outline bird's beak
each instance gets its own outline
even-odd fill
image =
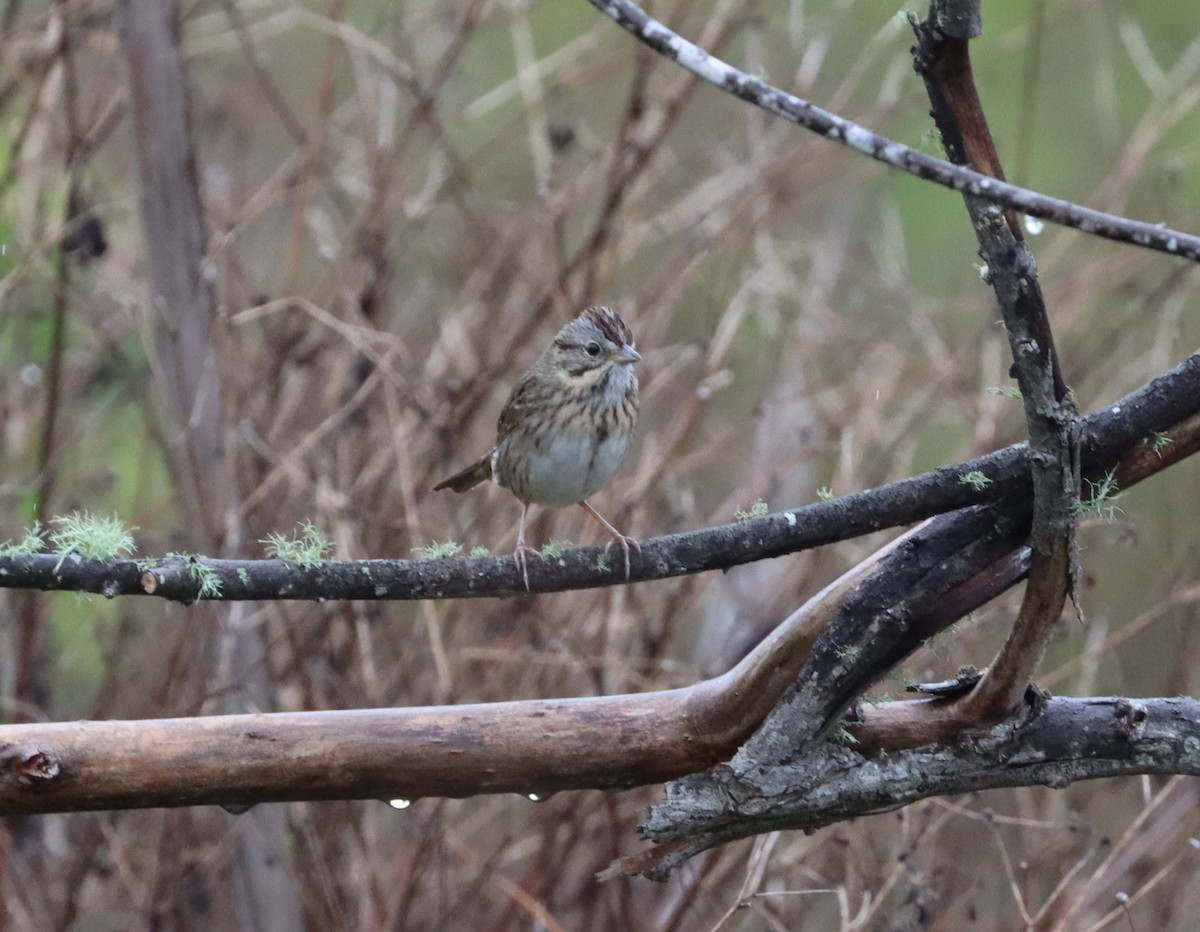
[[[637,362],[642,358],[632,344],[624,344],[614,360],[621,365],[630,365]]]

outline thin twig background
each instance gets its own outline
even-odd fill
[[[773,510],[863,488],[988,451],[1023,436],[1020,403],[991,389],[1009,386],[1007,349],[958,196],[893,174],[715,91],[646,52],[584,3],[331,3],[184,4],[181,28],[227,395],[222,419],[241,507],[224,521],[229,556],[261,556],[261,538],[312,520],[344,559],[404,555],[437,540],[510,551],[519,508],[504,491],[430,495],[435,480],[488,447],[505,393],[559,325],[590,301],[615,302],[630,319],[643,355],[643,426],[631,461],[595,503],[626,532],[645,536],[727,522],[762,498]],[[736,844],[701,858],[663,886],[629,878],[596,885],[591,875],[638,844],[633,829],[653,791],[412,803],[287,805],[285,866],[311,928],[832,928],[877,928],[925,915],[939,928],[1086,928],[1111,918],[1123,892],[1139,928],[1185,928],[1198,907],[1191,836],[1200,834],[1192,782],[1152,778],[933,801],[815,834]],[[4,680],[5,716],[23,720],[191,715],[217,710],[245,672],[225,647],[247,627],[260,635],[272,709],[334,709],[610,693],[680,685],[727,666],[802,600],[885,539],[879,536],[724,573],[587,592],[461,603],[222,606],[206,613],[147,601],[3,596]],[[165,452],[175,439],[153,379],[154,350],[124,68],[107,3],[7,4],[0,33],[0,432],[0,540],[42,517],[84,508],[134,524],[143,554],[196,549]],[[992,128],[1016,183],[1098,207],[1194,230],[1200,60],[1184,25],[1150,6],[1127,12],[1066,0],[992,11],[973,53]],[[41,817],[5,826],[2,893],[14,929],[83,928],[88,919],[209,929],[245,920],[225,891],[242,869],[232,843],[247,822],[218,809]],[[1121,498],[1115,520],[1083,522],[1086,626],[1064,619],[1040,677],[1062,693],[1194,694],[1198,466],[1189,462]],[[906,27],[879,4],[713,2],[655,11],[675,28],[749,71],[913,146],[932,145]],[[1200,342],[1195,275],[1179,261],[1049,227],[1032,241],[1066,374],[1084,411],[1121,395],[1177,362]],[[1011,623],[1018,596],[1009,596],[927,646],[880,693],[991,658]],[[598,543],[580,514],[536,512],[531,537]],[[93,257],[77,232],[98,220],[108,249]],[[64,312],[62,352],[55,350],[56,306]]]

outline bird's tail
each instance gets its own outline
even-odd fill
[[[456,492],[464,492],[469,490],[492,477],[492,455],[490,451],[486,456],[457,473],[440,482],[433,487],[433,492],[448,488]]]

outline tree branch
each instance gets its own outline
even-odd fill
[[[1135,221],[1034,192],[921,153],[772,86],[720,60],[667,28],[628,0],[589,0],[592,5],[660,54],[707,81],[737,97],[836,142],[907,173],[963,193],[1096,236],[1200,261],[1200,237],[1153,224]]]
[[[639,695],[407,709],[222,716],[174,720],[62,723],[0,727],[0,814],[213,803],[236,807],[283,799],[388,798],[509,792],[545,794],[584,787],[611,788],[658,782],[728,759],[790,687],[790,696],[730,764],[750,782],[771,747],[792,761],[806,749],[796,734],[818,734],[870,681],[932,635],[1017,582],[1026,570],[1027,503],[1019,494],[1007,502],[942,516],[909,532],[809,601],[727,674],[683,689]],[[1128,485],[1200,450],[1200,413],[1182,423],[1156,455],[1153,441],[1136,446],[1118,466]],[[694,787],[710,786],[711,772],[688,777]],[[788,730],[799,713],[806,731]]]
[[[687,688],[631,695],[403,709],[234,715],[179,719],[0,726],[0,814],[217,803],[232,806],[291,799],[406,798],[505,792],[548,794],[566,789],[623,787],[660,782],[725,760],[759,723],[809,659],[813,643],[848,599],[890,577],[887,568],[921,532],[913,531],[883,549],[811,599],[727,673]]]
[[[886,584],[866,585],[845,602],[814,644],[811,658],[788,693],[729,762],[668,785],[667,801],[652,808],[653,838],[667,844],[622,863],[619,869],[660,874],[710,846],[777,829],[777,802],[787,808],[797,785],[795,765],[830,753],[824,736],[843,711],[873,681],[933,634],[1018,581],[1029,567],[1030,551],[1020,546],[1029,533],[1029,513],[1024,498],[1017,513],[1000,504],[944,515],[924,525],[922,537],[912,537],[902,559],[888,561]],[[849,724],[865,780],[873,780],[879,754],[920,745],[969,755],[974,730],[964,744],[964,729],[971,724],[954,701],[929,700],[883,706],[887,713],[865,706],[865,724]],[[1200,415],[1194,415],[1171,434],[1136,445],[1115,469],[1127,488],[1146,476],[1151,460],[1161,454],[1177,461],[1200,449]],[[729,817],[714,831],[712,820],[724,810]],[[1178,435],[1183,446],[1161,440]]]
[[[525,595],[524,585],[511,557],[459,558],[425,561],[393,560],[327,561],[305,566],[281,560],[219,560],[181,556],[142,561],[99,561],[71,555],[13,553],[0,548],[0,588],[91,592],[109,597],[149,594],[183,602],[197,600],[202,580],[190,564],[200,562],[221,584],[216,600],[408,600]],[[668,578],[751,563],[911,523],[975,504],[983,504],[1030,490],[1026,444],[1016,444],[976,459],[868,490],[739,523],[643,540],[641,556],[633,556],[632,581]],[[1186,427],[1177,443],[1153,448],[1144,442],[1184,424],[1200,410],[1200,356],[1199,352],[1132,393],[1079,420],[1082,474],[1099,479],[1135,448],[1149,453],[1139,467],[1145,475],[1164,468],[1188,448]],[[598,569],[599,547],[567,550],[554,561],[530,561],[531,591],[546,592],[624,584],[623,573]],[[989,483],[980,490],[963,481],[970,472],[983,475]]]
[[[1165,773],[1200,774],[1200,701],[1188,698],[1041,698],[1026,716],[1006,721],[959,744],[927,746],[885,755],[865,756],[854,749],[824,743],[800,758],[775,765],[770,788],[748,782],[746,777],[718,768],[724,791],[717,807],[711,794],[695,795],[686,780],[669,784],[665,803],[657,805],[643,830],[662,845],[619,862],[610,871],[639,872],[659,880],[700,851],[747,835],[783,829],[812,830],[844,820],[890,810],[921,799],[1003,787],[1043,785],[1061,789],[1076,781],[1134,774]]]
[[[1077,414],[1063,376],[1032,253],[1024,240],[1018,216],[968,194],[964,199],[1000,309],[1014,360],[1013,370],[1022,394],[1029,437],[1033,493],[1030,572],[1018,618],[999,653],[975,688],[957,705],[966,723],[979,724],[997,722],[1016,709],[1043,655],[1051,630],[1077,577],[1075,532],[1079,485],[1074,428]],[[940,24],[945,18],[972,31],[979,22],[978,0],[936,3],[925,21],[915,26],[918,44],[913,51],[917,71],[923,78],[932,107],[931,112],[951,160],[1003,180],[1004,174],[973,78],[967,37],[946,34]]]

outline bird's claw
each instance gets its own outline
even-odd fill
[[[616,534],[606,543],[604,552],[606,556],[614,543],[619,543],[623,551],[624,558],[625,578],[628,581],[631,575],[630,550],[631,545],[641,554],[642,550],[640,543],[637,539],[620,534]]]
[[[518,543],[513,555],[517,566],[521,574],[527,592],[531,590],[528,577],[527,562],[526,554],[531,554],[541,557],[540,551],[525,545],[523,541]]]

